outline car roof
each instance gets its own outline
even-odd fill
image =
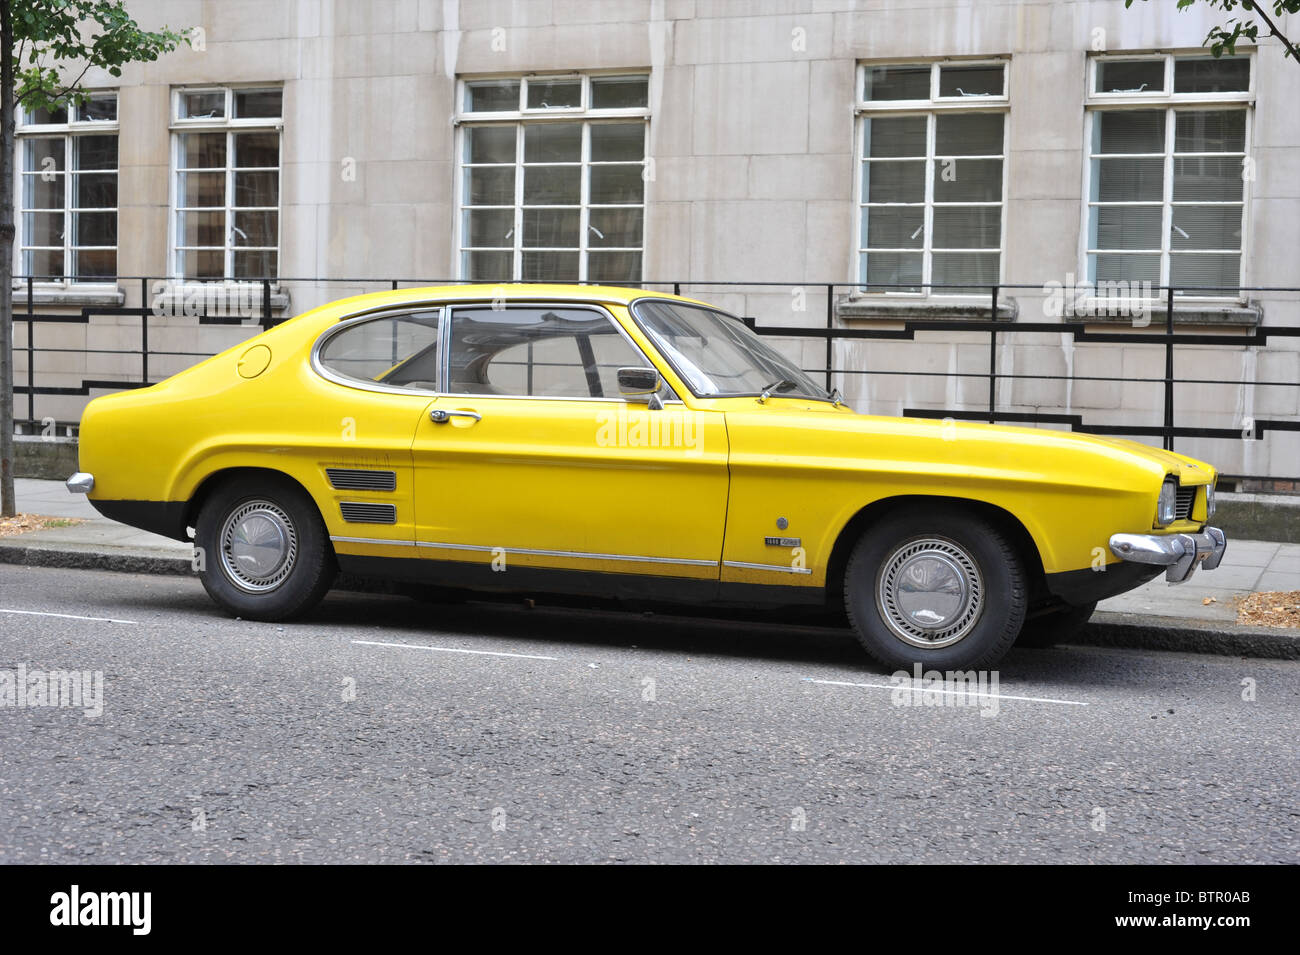
[[[649,297],[674,300],[713,308],[707,303],[673,294],[637,288],[593,285],[513,283],[482,283],[406,288],[376,292],[348,298],[333,304],[349,306],[349,311],[368,311],[376,308],[414,303],[498,301],[512,302],[567,301],[626,305],[638,299]]]

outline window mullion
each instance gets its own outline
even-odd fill
[[[1174,167],[1173,156],[1176,120],[1174,108],[1170,106],[1166,111],[1165,146],[1162,221],[1162,236],[1160,274],[1160,284],[1166,286],[1170,285],[1172,278],[1171,257],[1170,252],[1172,243],[1173,215],[1172,199]]]
[[[234,190],[234,131],[226,130],[226,174],[225,199],[225,247],[223,255],[223,278],[232,278],[234,274],[234,216],[233,207],[235,199]],[[229,96],[227,96],[227,116],[229,116]]]
[[[525,140],[527,125],[519,122],[517,126],[516,145],[515,207],[515,226],[512,255],[512,278],[516,281],[522,280],[523,228],[524,175]],[[521,84],[521,97],[523,94],[523,84]]]
[[[931,296],[935,294],[935,289],[931,286],[933,271],[933,215],[934,193],[934,169],[937,133],[937,114],[932,112],[927,115],[926,155],[924,173],[925,177],[924,190],[923,229],[922,287],[926,295]],[[937,63],[934,71],[937,78]]]
[[[65,160],[63,173],[64,179],[63,269],[62,283],[65,287],[75,283],[76,278],[73,248],[73,239],[72,166],[75,150],[73,146],[73,137],[69,134],[64,136]]]
[[[590,186],[591,165],[590,160],[590,142],[591,124],[583,121],[580,151],[579,212],[579,227],[578,248],[579,253],[578,268],[578,281],[581,283],[586,281],[588,273],[588,241]]]

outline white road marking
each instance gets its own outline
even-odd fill
[[[69,614],[0,608],[0,613],[41,616],[97,622],[104,622],[126,624],[138,624],[137,621],[103,618]]]
[[[493,651],[487,651],[457,648],[451,648],[401,643],[392,643],[371,641],[353,640],[352,644],[425,650],[429,651],[517,658],[554,661],[558,661],[558,657]]]
[[[918,689],[924,692],[936,692],[944,694],[1004,700],[1011,700],[1069,705],[1088,706],[1088,702],[1010,695],[992,694],[932,688],[911,681],[907,684],[875,684],[820,680],[805,677],[804,681],[821,685],[894,690],[902,689],[909,691]]]

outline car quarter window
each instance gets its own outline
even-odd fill
[[[353,324],[333,334],[321,347],[318,358],[321,368],[342,378],[416,390],[437,391],[438,370],[439,310],[432,310],[383,316]]]
[[[609,315],[593,309],[539,306],[498,309],[488,307],[455,309],[451,316],[449,393],[461,394],[620,399],[616,370],[622,367],[650,367],[644,356],[624,337]]]

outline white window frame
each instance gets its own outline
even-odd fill
[[[1000,237],[998,251],[998,284],[1005,282],[1007,219],[1007,192],[1010,96],[1010,57],[1000,57],[963,59],[860,61],[856,73],[854,140],[854,237],[850,272],[857,295],[901,297],[915,299],[941,298],[949,300],[973,298],[969,291],[930,288],[933,269],[933,228],[936,119],[939,114],[972,112],[999,113],[1004,116],[1001,156],[959,156],[957,160],[998,159],[1002,162],[1001,199],[996,203],[1000,208]],[[862,175],[864,165],[869,158],[865,153],[865,120],[877,117],[919,116],[927,116],[924,197],[922,203],[880,203],[884,205],[923,206],[923,225],[925,240],[920,248],[871,251],[922,255],[922,274],[917,293],[901,289],[874,289],[863,280],[862,264],[869,251],[864,247]],[[867,100],[863,97],[868,70],[883,67],[930,68],[930,98],[905,100]],[[1001,94],[983,94],[940,97],[940,72],[943,67],[1001,66],[1003,70],[1003,89]],[[942,249],[941,252],[989,253],[987,249]],[[991,202],[945,203],[941,206],[966,205],[991,206]],[[900,161],[916,161],[919,157],[898,157]]]
[[[1165,52],[1099,54],[1089,57],[1086,76],[1082,216],[1077,272],[1082,279],[1089,279],[1088,258],[1094,254],[1153,253],[1157,250],[1123,250],[1091,248],[1093,206],[1124,204],[1092,202],[1091,195],[1093,161],[1099,157],[1162,158],[1165,164],[1162,197],[1160,267],[1158,286],[1167,286],[1171,279],[1171,254],[1239,254],[1238,285],[1247,285],[1250,194],[1250,178],[1243,177],[1240,250],[1172,250],[1173,207],[1177,206],[1228,206],[1237,202],[1173,201],[1174,157],[1242,157],[1244,162],[1253,156],[1253,128],[1257,65],[1253,49],[1241,49],[1235,56],[1249,59],[1248,90],[1223,93],[1174,93],[1175,62],[1180,59],[1212,59],[1205,49]],[[1162,153],[1100,154],[1092,152],[1096,115],[1110,111],[1132,111],[1155,108],[1165,112],[1165,141]],[[1242,108],[1245,114],[1243,151],[1227,153],[1175,153],[1176,112],[1220,111],[1226,106]],[[1098,63],[1109,61],[1149,61],[1164,59],[1164,91],[1095,93]],[[1179,303],[1246,301],[1248,292],[1213,294],[1208,292],[1177,294]],[[1168,291],[1156,290],[1154,298],[1165,301]],[[1093,298],[1097,302],[1112,302],[1113,298]],[[1155,201],[1131,204],[1153,206]]]
[[[592,252],[638,252],[641,256],[641,276],[633,281],[643,282],[649,225],[647,212],[653,179],[644,172],[653,165],[649,155],[650,137],[650,107],[591,109],[592,79],[645,78],[649,90],[649,70],[619,70],[609,72],[479,75],[458,78],[455,148],[455,183],[456,206],[452,271],[459,279],[468,279],[467,254],[475,251],[512,253],[511,281],[522,281],[523,255],[528,252],[578,252],[578,283],[588,282],[588,255]],[[523,242],[524,185],[524,127],[553,119],[561,122],[582,124],[581,156],[577,162],[539,164],[574,166],[581,170],[579,210],[579,248],[524,247]],[[630,165],[628,161],[592,162],[590,158],[590,127],[603,121],[626,123],[639,118],[644,123],[642,170],[643,188],[642,202],[591,205],[589,168],[600,165]],[[473,127],[508,126],[517,127],[513,206],[468,206],[465,202],[465,169],[475,165],[465,161],[465,130]],[[590,210],[600,210],[614,208],[640,208],[642,212],[641,246],[637,247],[589,246]],[[464,221],[468,210],[514,208],[512,249],[465,246]],[[468,87],[472,84],[492,80],[518,81],[520,85],[518,109],[502,111],[470,111],[466,108]],[[580,107],[527,108],[528,83],[568,79],[582,80]],[[531,205],[527,208],[575,208],[572,204],[551,207]]]
[[[206,281],[183,276],[180,263],[182,251],[211,251],[210,247],[179,245],[178,214],[187,211],[216,211],[215,207],[179,207],[178,176],[183,171],[218,172],[218,168],[196,169],[180,166],[180,136],[192,132],[226,132],[226,155],[224,195],[225,222],[223,256],[223,279],[228,284],[242,284],[252,280],[233,278],[235,249],[247,251],[274,251],[276,255],[276,274],[270,277],[277,288],[282,260],[283,203],[282,188],[284,149],[283,87],[273,83],[251,83],[220,86],[185,86],[172,88],[170,99],[171,133],[169,168],[168,276],[175,280]],[[275,206],[249,207],[234,205],[234,134],[255,131],[276,132],[279,162],[273,167],[277,181],[277,200]],[[242,211],[273,211],[277,213],[275,246],[237,246],[233,243],[235,210]],[[281,92],[281,117],[232,118],[236,92],[275,90]],[[224,116],[220,118],[190,118],[181,116],[182,96],[187,93],[224,92]],[[271,171],[272,167],[244,167],[261,171]]]
[[[116,264],[113,277],[76,280],[70,274],[74,248],[93,250],[113,249],[116,261],[121,243],[111,246],[73,246],[72,216],[79,212],[112,213],[116,218],[120,206],[82,209],[74,206],[73,163],[73,140],[79,136],[110,134],[118,138],[120,150],[120,122],[118,118],[111,120],[84,120],[76,117],[81,105],[68,105],[69,121],[57,124],[29,122],[29,110],[22,108],[16,110],[14,171],[14,207],[16,232],[13,252],[14,276],[26,275],[24,252],[30,249],[52,249],[56,247],[28,245],[25,227],[26,214],[59,211],[51,209],[29,209],[24,205],[25,140],[39,138],[62,139],[64,146],[63,184],[64,200],[61,210],[64,216],[63,253],[64,277],[60,279],[35,279],[33,285],[44,289],[81,289],[116,288]],[[112,96],[115,101],[115,117],[120,106],[119,91],[114,89],[86,90],[90,99]],[[85,170],[95,174],[111,173],[116,177],[120,191],[120,151],[118,162],[112,169]]]

